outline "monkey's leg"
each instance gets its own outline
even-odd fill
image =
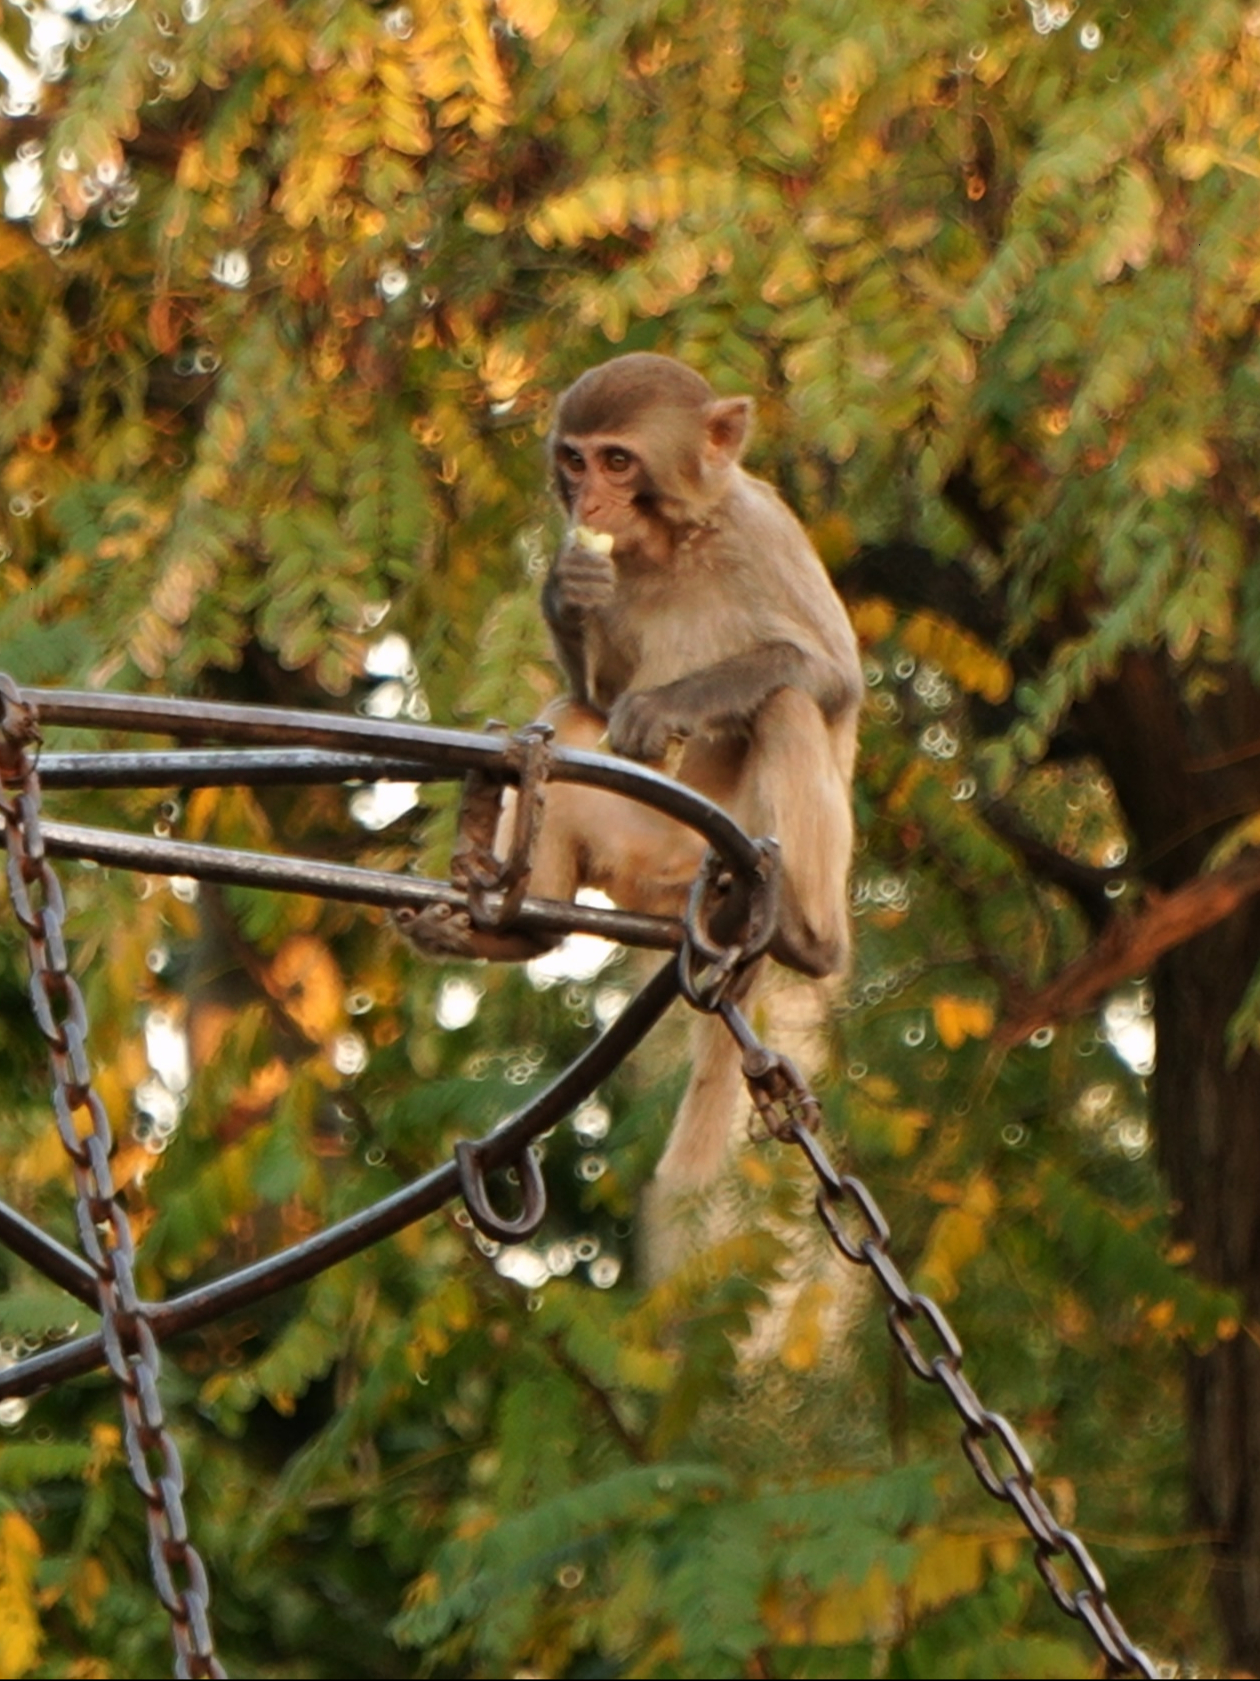
[[[680,914],[705,850],[703,840],[678,822],[621,796],[577,783],[549,783],[527,891],[531,897],[570,901],[581,886],[599,887],[622,909],[665,915]],[[439,955],[523,962],[558,944],[560,936],[476,929],[466,912],[437,906],[418,912],[398,911],[394,918],[403,933],[422,949]],[[542,720],[554,726],[556,745],[596,750],[605,734],[604,716],[577,703],[560,701],[547,709]],[[512,828],[515,792],[506,798],[495,849],[501,856]]]
[[[783,880],[778,933],[770,951],[786,965],[819,977],[844,970],[849,954],[848,877],[853,847],[853,825],[850,795],[855,728],[852,717],[828,724],[815,702],[797,689],[783,689],[771,697],[757,714],[743,782],[730,810],[751,834],[774,834],[782,848]]]

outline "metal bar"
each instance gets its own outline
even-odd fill
[[[145,1307],[145,1315],[158,1341],[198,1327],[310,1277],[415,1222],[458,1194],[458,1172],[451,1160],[410,1185],[292,1247],[170,1301]],[[514,1162],[526,1145],[592,1093],[643,1039],[679,993],[677,964],[671,960],[661,967],[609,1028],[547,1087],[488,1134],[479,1153],[487,1172]],[[104,1363],[104,1341],[98,1333],[32,1356],[0,1372],[0,1398],[30,1395],[60,1380],[90,1371]]]
[[[385,906],[446,904],[464,909],[467,894],[445,883],[407,874],[371,870],[323,861],[238,850],[49,821],[42,825],[47,852],[52,856],[84,859],[137,871],[282,891],[294,891],[347,902]],[[557,901],[525,898],[513,924],[527,931],[562,934],[581,932],[648,949],[676,950],[682,942],[682,923],[677,919]]]
[[[80,1257],[8,1205],[0,1201],[0,1243],[94,1311],[99,1311],[98,1282],[92,1268]]]
[[[445,779],[446,773],[408,760],[363,753],[341,753],[317,749],[250,749],[182,750],[162,752],[120,751],[42,753],[39,763],[41,785],[46,789],[159,788],[287,784],[335,784],[347,782],[401,781],[420,782]]]
[[[138,731],[270,746],[290,741],[296,746],[365,753],[429,767],[454,777],[470,769],[487,769],[515,780],[512,738],[332,714],[100,692],[23,688],[21,700],[37,708],[41,722]],[[742,875],[757,877],[762,857],[756,846],[726,812],[686,786],[639,764],[612,756],[559,747],[552,750],[550,776],[552,781],[573,781],[625,795],[675,818],[700,832]]]

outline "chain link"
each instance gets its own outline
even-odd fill
[[[151,1572],[157,1593],[171,1620],[178,1677],[222,1677],[226,1673],[216,1658],[208,1616],[209,1590],[204,1564],[189,1540],[183,1498],[184,1478],[178,1450],[167,1430],[158,1390],[159,1350],[136,1292],[132,1235],[126,1213],[114,1191],[109,1161],[113,1141],[108,1115],[92,1085],[86,1041],[88,1022],[82,994],[68,967],[63,932],[65,908],[60,885],[46,857],[40,821],[40,794],[35,752],[40,741],[37,717],[10,679],[0,675],[0,814],[7,852],[6,875],[14,909],[26,935],[31,971],[30,998],[38,1028],[48,1047],[57,1130],[72,1166],[80,1244],[95,1274],[106,1362],[119,1390],[129,1471],[146,1504]]]
[[[1080,1536],[1057,1521],[1036,1486],[1032,1459],[1009,1420],[985,1407],[962,1372],[963,1344],[937,1302],[911,1289],[890,1253],[891,1229],[869,1188],[853,1175],[840,1174],[813,1133],[818,1104],[794,1066],[761,1044],[737,1006],[723,1001],[720,1013],[742,1049],[745,1074],[761,1119],[771,1135],[800,1147],[820,1183],[815,1206],[824,1229],[845,1260],[871,1270],[888,1300],[887,1318],[893,1339],[913,1374],[944,1389],[963,1423],[960,1447],[988,1495],[1013,1507],[1035,1543],[1035,1564],[1057,1607],[1085,1626],[1104,1658],[1109,1675],[1159,1676],[1161,1672],[1149,1655],[1131,1640],[1109,1602],[1105,1579]],[[1074,1567],[1079,1586],[1066,1581],[1059,1564]]]

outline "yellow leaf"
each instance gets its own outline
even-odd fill
[[[1165,152],[1166,160],[1175,173],[1188,180],[1198,180],[1215,164],[1221,160],[1218,149],[1212,145],[1184,143],[1170,143]]]
[[[828,1339],[826,1335],[825,1313],[831,1298],[831,1291],[819,1280],[804,1286],[798,1293],[790,1311],[782,1345],[781,1356],[784,1366],[790,1371],[803,1372],[811,1370],[817,1365],[820,1354]]]
[[[852,1644],[863,1639],[887,1637],[898,1624],[900,1615],[898,1594],[882,1565],[876,1565],[863,1582],[855,1588],[847,1579],[840,1576],[820,1601],[811,1620],[811,1634],[814,1644],[829,1646]]]
[[[1216,473],[1219,463],[1215,452],[1202,438],[1184,435],[1167,437],[1162,444],[1139,461],[1133,469],[1133,475],[1148,496],[1157,497],[1169,489],[1189,490],[1202,478],[1210,478]]]
[[[258,40],[258,55],[264,59],[270,58],[292,73],[301,74],[308,69],[308,37],[281,8],[263,13]]]
[[[28,1521],[14,1510],[0,1516],[0,1672],[9,1677],[19,1677],[28,1673],[37,1663],[42,1636],[35,1600],[35,1573],[41,1550],[38,1536]]]
[[[381,139],[388,146],[407,155],[420,156],[427,154],[431,148],[432,141],[427,118],[420,108],[409,100],[385,93],[381,102]]]
[[[326,212],[344,179],[346,160],[329,148],[321,147],[317,149],[308,148],[298,153],[286,170],[276,197],[277,207],[291,227],[302,229]],[[392,144],[387,133],[384,138]]]
[[[831,571],[854,554],[858,545],[853,524],[843,513],[834,512],[811,524],[810,535],[824,565]],[[887,629],[891,629],[894,621],[891,608],[885,603],[879,604],[889,616]],[[861,640],[875,640],[877,636],[863,637],[859,634]],[[857,614],[850,614],[856,624]]]
[[[959,1048],[968,1037],[984,1039],[991,1033],[994,1023],[994,1013],[991,1005],[982,1000],[963,998],[951,995],[942,995],[933,999],[932,1006],[934,1021],[939,1038],[950,1050]]]
[[[504,231],[507,225],[507,217],[502,211],[483,203],[475,203],[468,207],[464,215],[465,224],[473,231],[485,235],[496,235]]]
[[[91,1455],[86,1480],[90,1486],[98,1483],[103,1472],[118,1459],[122,1451],[122,1431],[117,1425],[110,1423],[97,1423],[92,1428],[90,1434]]]
[[[1005,699],[1012,688],[1012,674],[1006,661],[971,634],[931,614],[921,613],[915,615],[902,630],[901,639],[907,650],[925,659],[930,659],[963,688],[995,704]]]
[[[897,1109],[887,1113],[883,1117],[887,1141],[894,1154],[898,1156],[905,1156],[913,1150],[921,1133],[930,1125],[931,1117],[927,1111],[915,1109]]]
[[[985,1227],[985,1220],[966,1207],[948,1208],[933,1221],[918,1272],[921,1286],[942,1300],[952,1300],[959,1294],[958,1274],[983,1247]]]
[[[633,1388],[650,1393],[665,1394],[677,1380],[677,1363],[673,1356],[653,1349],[627,1348],[618,1353],[616,1363],[617,1374],[620,1381]]]
[[[911,1617],[916,1617],[962,1595],[976,1592],[983,1582],[986,1542],[978,1536],[924,1532],[924,1546],[906,1585],[907,1605]]]
[[[911,250],[920,248],[936,235],[941,225],[941,216],[934,209],[916,213],[891,228],[887,236],[888,245],[899,250]]]
[[[72,1569],[68,1586],[68,1600],[74,1615],[82,1627],[90,1627],[94,1621],[97,1603],[109,1587],[109,1576],[98,1559],[89,1555],[78,1562]]]
[[[605,229],[617,233],[623,232],[627,224],[628,208],[627,194],[624,180],[620,177],[605,177],[592,184],[591,199],[594,214]]]
[[[893,632],[897,621],[897,614],[889,602],[876,598],[866,598],[853,604],[849,615],[860,643],[868,644],[880,641]]]
[[[496,9],[507,24],[525,38],[529,40],[535,39],[544,33],[554,19],[557,9],[557,0],[496,0]]]
[[[178,187],[200,191],[204,191],[211,185],[211,177],[207,167],[203,147],[200,141],[192,140],[183,146],[177,167],[175,180]]]
[[[996,1211],[999,1200],[999,1195],[996,1183],[983,1173],[977,1173],[969,1182],[962,1197],[960,1206],[981,1218],[986,1219]]]
[[[41,1130],[31,1142],[14,1158],[10,1158],[9,1170],[11,1181],[23,1186],[40,1186],[63,1177],[67,1173],[68,1160],[59,1138],[51,1126]]]
[[[762,283],[761,294],[765,301],[778,307],[797,302],[814,295],[818,289],[818,277],[807,250],[800,244],[792,243],[776,257]]]
[[[97,1067],[94,1077],[96,1091],[104,1106],[112,1126],[117,1129],[124,1125],[129,1117],[131,1093],[134,1082],[124,1082],[121,1072],[115,1064]]]

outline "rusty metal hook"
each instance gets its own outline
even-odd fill
[[[522,1211],[512,1220],[497,1214],[490,1204],[482,1162],[483,1143],[460,1140],[454,1144],[454,1156],[462,1196],[473,1223],[485,1236],[504,1243],[520,1242],[532,1236],[538,1229],[546,1215],[546,1189],[537,1152],[532,1146],[527,1147],[514,1164],[519,1174],[522,1199]]]
[[[760,855],[756,876],[733,880],[717,853],[710,849],[690,892],[684,919],[685,937],[679,953],[680,987],[690,1004],[703,1011],[715,1011],[729,994],[735,979],[764,953],[777,928],[780,879],[780,851],[777,841],[767,838],[755,842]],[[740,918],[733,941],[725,937],[737,914]]]
[[[481,772],[471,772],[466,782],[460,821],[461,841],[452,865],[453,878],[466,888],[470,917],[475,927],[488,931],[504,927],[515,918],[526,893],[540,824],[550,763],[550,742],[555,730],[547,723],[532,723],[514,734],[506,762],[518,771],[519,783],[511,837],[506,860],[496,858],[493,847],[502,801],[502,781]],[[491,894],[501,895],[492,905]]]

